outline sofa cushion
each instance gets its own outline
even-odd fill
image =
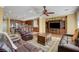
[[[25,48],[23,45],[19,47],[16,51],[17,52],[29,52],[29,49]]]
[[[7,39],[7,38],[4,34],[0,33],[0,48],[4,49],[5,51],[9,52],[13,51],[11,49],[11,46],[8,40]]]
[[[11,52],[12,51],[4,42],[1,48],[8,52]]]
[[[31,52],[42,52],[42,49],[37,47],[36,46],[31,44],[32,43],[28,43],[24,44],[24,47],[28,49],[30,53]]]
[[[79,47],[76,46],[72,44],[63,44],[63,47],[76,51],[79,51]]]

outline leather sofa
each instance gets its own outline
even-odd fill
[[[67,34],[63,35],[62,39],[61,39],[59,44],[58,47],[58,52],[79,52],[79,37],[78,39],[79,34],[78,30],[76,30],[73,35]]]
[[[36,46],[31,44],[32,43],[26,42],[25,42],[21,40],[17,42],[13,42],[10,38],[7,33],[0,33],[0,52],[40,52],[44,51],[40,48]]]
[[[31,40],[33,39],[33,37],[32,33],[28,32],[22,32],[20,33],[21,37],[24,41]]]
[[[17,48],[14,44],[10,38],[7,33],[3,32],[0,32],[0,52],[14,52],[16,50],[14,49],[18,49]]]
[[[24,41],[32,40],[33,38],[33,36],[31,32],[22,31],[21,29],[16,30],[20,33],[21,37]]]

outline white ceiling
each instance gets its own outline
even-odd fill
[[[12,19],[22,20],[26,20],[35,18],[40,16],[41,14],[42,16],[43,8],[42,6],[5,6],[4,9],[4,18],[9,17]],[[63,16],[74,13],[74,11],[75,13],[78,7],[76,6],[46,6],[46,8],[48,11],[49,12],[54,12],[56,13],[49,16]]]

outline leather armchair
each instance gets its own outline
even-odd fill
[[[79,48],[76,44],[77,40],[75,41],[75,45],[72,41],[72,39],[73,35],[71,35],[67,34],[63,36],[59,44],[58,48],[58,52],[79,52]],[[78,38],[77,37],[77,39],[78,39]]]
[[[21,38],[25,41],[34,39],[33,38],[33,37],[32,33],[28,32],[21,32],[20,35],[21,33]]]
[[[32,40],[33,36],[31,32],[22,31],[21,29],[18,29],[19,34],[20,32],[21,37],[24,41],[31,40]]]

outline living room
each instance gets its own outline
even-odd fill
[[[63,45],[67,47],[66,48],[62,48],[62,46],[60,46],[61,41],[65,41],[63,37],[68,36],[66,37],[67,39],[65,40],[73,39],[70,41],[78,39],[78,34],[77,32],[78,32],[79,24],[78,25],[79,17],[78,6],[15,6],[17,7],[13,6],[3,6],[5,7],[0,7],[0,30],[1,34],[5,34],[8,38],[10,42],[11,47],[10,48],[6,48],[5,46],[4,51],[6,50],[9,51],[13,50],[11,51],[16,52],[51,52],[70,51],[68,52],[73,51],[71,52],[75,51],[79,51],[79,49],[77,45],[76,47],[73,41],[72,44],[73,45],[67,43],[67,45],[63,44]],[[69,47],[66,46],[68,45]],[[77,29],[77,31],[75,30]],[[1,37],[3,37],[2,35]],[[3,51],[2,49],[1,51]],[[78,42],[79,40],[77,41]]]

